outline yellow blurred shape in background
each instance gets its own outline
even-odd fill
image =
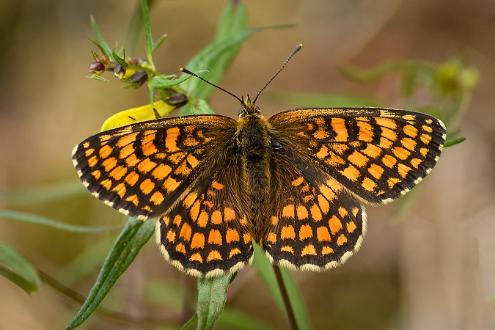
[[[175,109],[175,107],[164,102],[160,100],[159,101],[149,104],[142,106],[124,110],[113,115],[106,119],[101,128],[101,131],[104,131],[116,128],[135,123],[145,121],[156,119],[153,107],[161,117],[166,115]]]

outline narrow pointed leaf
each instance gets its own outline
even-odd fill
[[[0,200],[9,205],[29,205],[33,204],[44,203],[86,195],[87,192],[78,180],[72,180],[50,183],[45,185],[32,187],[28,187],[0,190]]]
[[[188,115],[209,114],[213,114],[215,113],[209,104],[204,100],[200,99],[200,100],[195,102],[191,102],[185,106],[183,110],[181,112],[182,115]]]
[[[155,89],[160,88],[167,88],[178,85],[179,84],[191,78],[191,76],[185,75],[180,76],[182,77],[172,79],[168,76],[162,75],[157,75],[155,76],[149,80],[148,85],[151,87]]]
[[[282,277],[286,286],[289,298],[291,302],[299,329],[303,330],[307,330],[312,329],[310,318],[303,299],[301,294],[294,279],[291,274],[289,270],[285,269],[281,269]]]
[[[464,137],[457,137],[459,138],[455,138],[447,140],[444,144],[444,146],[445,148],[454,146],[455,145],[459,144],[465,141],[467,139]]]
[[[35,224],[42,225],[50,227],[61,230],[77,233],[94,233],[111,231],[116,230],[122,228],[122,226],[98,226],[94,227],[88,226],[81,226],[68,224],[37,215],[22,212],[7,210],[0,210],[0,219],[16,221]]]
[[[140,250],[150,238],[154,231],[155,222],[151,220],[144,222],[133,218],[129,218],[128,222],[116,240],[104,263],[95,283],[90,291],[86,300],[81,308],[67,326],[67,329],[73,329],[82,324],[93,312],[99,305],[119,278],[124,273],[135,258]]]
[[[261,278],[265,283],[271,294],[271,295],[280,311],[285,312],[282,296],[279,289],[273,269],[270,263],[263,253],[261,249],[258,244],[254,244],[254,256],[253,265]]]
[[[143,18],[141,8],[141,4],[137,3],[132,17],[126,34],[125,45],[125,49],[128,56],[134,56],[135,51],[143,25]],[[148,0],[148,5],[150,11],[155,2],[155,0]]]
[[[101,49],[104,54],[109,58],[113,60],[114,60],[112,49],[111,49],[106,41],[103,36],[93,16],[91,15],[90,17],[91,27],[96,38],[96,42],[97,44]]]
[[[213,83],[218,83],[220,76],[213,77],[212,72],[218,70],[216,66],[218,60],[222,55],[231,50],[232,47],[237,46],[257,31],[256,29],[249,29],[237,33],[216,43],[210,45],[206,47],[195,56],[186,66],[186,68],[194,72],[199,70],[206,69],[210,72],[205,77]],[[207,98],[213,89],[212,87],[202,82],[198,79],[191,79],[182,84],[181,87],[197,98]],[[221,70],[223,74],[225,70]]]
[[[37,290],[41,285],[41,280],[33,266],[13,248],[3,243],[0,243],[0,275],[6,278],[21,288],[27,293],[29,294]]]
[[[147,57],[148,62],[152,67],[154,69],[152,54],[153,53],[154,45],[152,34],[151,23],[149,12],[148,0],[140,0],[142,18],[143,20],[143,24],[145,40],[145,50]]]
[[[167,34],[164,34],[158,38],[154,43],[152,51],[154,53],[163,43],[167,36]]]
[[[197,308],[198,322],[198,329],[205,330],[213,329],[213,326],[218,318],[224,307],[227,296],[227,290],[231,280],[232,274],[228,274],[223,276],[214,278],[202,278],[198,280],[198,304]]]
[[[186,323],[181,326],[180,330],[191,330],[196,329],[196,327],[198,320],[198,314],[196,313],[192,315],[192,316]]]

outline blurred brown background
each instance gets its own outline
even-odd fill
[[[387,59],[423,59],[439,63],[459,54],[481,71],[481,78],[462,126],[466,142],[445,151],[437,167],[422,186],[412,210],[399,220],[392,216],[393,206],[369,209],[369,230],[361,251],[340,268],[323,273],[295,273],[315,329],[495,329],[495,262],[493,257],[495,225],[495,119],[493,110],[495,77],[495,2],[479,0],[357,0],[313,1],[283,0],[261,1],[247,1],[250,26],[296,23],[295,29],[261,31],[245,43],[222,85],[236,93],[255,92],[298,42],[303,42],[304,48],[271,87],[270,91],[301,91],[375,97],[391,107],[397,103],[398,81],[392,78],[364,85],[351,83],[337,72],[337,67],[346,64],[368,67]],[[0,5],[0,184],[1,190],[38,186],[56,182],[77,180],[70,158],[71,148],[85,137],[98,131],[103,120],[116,111],[147,103],[146,91],[125,89],[108,74],[108,84],[85,78],[93,49],[88,16],[93,14],[111,45],[118,40],[122,43],[136,1],[1,0]],[[73,234],[31,225],[0,221],[0,239],[15,247],[37,266],[82,294],[86,294],[95,278],[104,254],[115,234]],[[154,34],[167,33],[169,37],[154,58],[160,72],[172,73],[212,39],[216,21],[225,1],[164,0],[156,2],[152,12]],[[61,329],[80,306],[46,286],[30,297],[0,276],[0,329]],[[166,317],[176,306],[166,307],[142,297],[150,282],[171,281],[182,287],[184,281],[163,259],[152,241],[145,248],[105,302],[105,306],[139,318]],[[1,208],[20,209],[70,223],[97,225],[119,223],[120,216],[88,195],[58,201],[25,205],[0,204]],[[251,268],[237,279],[227,305],[280,328],[285,328],[285,321],[262,282]],[[94,316],[84,327],[91,329],[138,329],[149,327],[115,322]],[[211,103],[218,113],[236,116],[238,105],[235,100],[216,92]],[[260,104],[268,115],[285,107],[271,100],[268,92]],[[104,245],[95,258],[75,259],[81,252],[97,244]]]

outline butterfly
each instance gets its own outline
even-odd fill
[[[247,96],[239,99],[241,106],[238,120],[219,115],[197,115],[153,120],[134,124],[93,135],[76,146],[73,152],[73,162],[81,181],[94,196],[124,214],[144,220],[156,218],[156,238],[164,257],[176,268],[196,277],[213,277],[235,272],[251,262],[253,255],[253,240],[260,245],[272,263],[294,269],[318,271],[335,267],[343,263],[360,248],[366,229],[365,204],[376,205],[388,203],[407,193],[427,175],[437,163],[446,137],[446,128],[440,120],[422,113],[382,108],[310,108],[285,111],[266,118],[255,103],[261,91],[253,101]]]

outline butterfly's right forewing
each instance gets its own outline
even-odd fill
[[[436,165],[445,140],[445,127],[442,122],[435,118],[424,114],[398,110],[371,108],[344,108],[342,109],[303,109],[284,112],[274,115],[269,120],[282,144],[294,150],[307,159],[315,166],[323,170],[354,194],[364,201],[374,204],[390,202],[406,193],[422,180],[431,170]]]

